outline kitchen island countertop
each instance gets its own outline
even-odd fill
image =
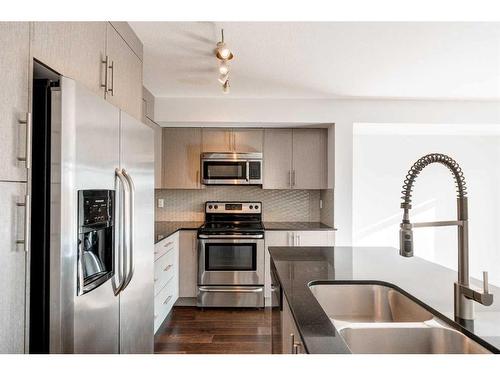
[[[454,285],[458,272],[418,257],[406,258],[400,256],[397,249],[386,247],[269,247],[273,271],[277,277],[287,300],[306,349],[308,353],[350,353],[349,349],[329,318],[319,304],[308,287],[310,282],[322,280],[339,281],[378,281],[391,284],[414,297],[429,308],[434,315],[476,340],[493,352],[500,353],[500,288],[490,285],[490,292],[494,294],[494,304],[488,307],[474,303],[475,313],[474,327],[465,328],[454,322]],[[481,282],[471,278],[471,284],[481,290]]]

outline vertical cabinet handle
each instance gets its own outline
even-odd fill
[[[296,175],[295,170],[292,170],[292,182],[291,186],[294,187],[295,187],[296,183]]]
[[[26,168],[29,169],[31,168],[31,160],[32,138],[32,114],[27,111],[25,119],[18,120],[19,124],[23,124],[26,126],[25,131],[25,151],[24,156],[19,156],[16,158],[20,161],[25,162]]]
[[[106,55],[104,59],[100,61],[103,65],[104,63],[104,83],[101,83],[101,87],[104,88],[105,93],[109,92],[108,91],[108,72],[109,60],[109,56]]]
[[[111,61],[111,66],[110,64],[109,68],[111,71],[111,88],[107,90],[112,94],[110,95],[114,96],[114,61]]]
[[[301,344],[299,343],[294,343],[293,347],[294,351],[293,349],[293,354],[300,354],[300,348]]]
[[[290,334],[291,344],[291,348],[290,353],[294,354],[292,353],[294,353],[295,342],[294,338],[294,334],[292,333]]]
[[[292,186],[292,173],[290,169],[288,172],[288,184],[291,189]]]
[[[15,244],[23,244],[25,252],[29,252],[30,248],[30,237],[31,205],[31,198],[29,194],[26,194],[24,203],[17,203],[17,207],[24,207],[24,223],[23,234],[24,238],[21,240],[17,240]]]

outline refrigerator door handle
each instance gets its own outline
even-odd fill
[[[128,244],[127,267],[127,272],[124,285],[123,290],[127,287],[132,279],[134,271],[134,215],[135,193],[135,186],[131,177],[126,171],[125,169],[122,169],[123,176],[125,177],[129,186],[129,208],[128,212],[129,216],[128,222],[129,228],[128,238],[129,244]]]
[[[115,171],[115,175],[117,178],[120,198],[119,211],[118,209],[119,216],[116,221],[118,225],[118,239],[115,243],[115,252],[117,249],[118,257],[118,266],[115,265],[115,270],[117,270],[117,276],[113,280],[114,294],[118,295],[124,288],[127,270],[126,270],[128,246],[127,241],[129,228],[127,220],[128,214],[128,204],[129,186],[121,170],[117,168]]]

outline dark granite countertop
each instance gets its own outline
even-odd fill
[[[494,294],[494,303],[489,308],[474,302],[475,314],[474,327],[465,328],[454,322],[454,306],[453,295],[454,283],[457,278],[457,272],[417,257],[408,258],[400,257],[396,248],[356,247],[269,247],[272,263],[289,304],[306,349],[310,353],[350,353],[349,349],[340,335],[313,295],[308,286],[311,281],[325,280],[336,281],[379,281],[392,284],[430,308],[433,314],[484,345],[491,351],[500,353],[500,288],[490,285],[490,292]],[[481,290],[481,282],[471,278],[472,285]]]
[[[159,242],[165,238],[173,234],[179,230],[196,230],[204,223],[197,221],[155,221],[155,243]]]
[[[289,230],[293,231],[308,230],[334,230],[334,228],[330,226],[320,222],[263,222],[265,230]]]

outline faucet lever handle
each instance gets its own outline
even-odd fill
[[[485,294],[489,294],[488,276],[488,272],[487,271],[483,271],[483,293]]]

